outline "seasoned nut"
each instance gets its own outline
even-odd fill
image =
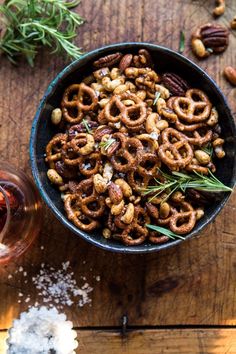
[[[113,205],[114,204],[119,204],[123,198],[123,194],[121,189],[120,186],[112,182],[111,182],[108,187],[108,191],[110,199]]]
[[[147,93],[146,92],[145,90],[138,90],[136,93],[136,94],[140,99],[144,101],[146,98]]]
[[[150,68],[153,67],[153,64],[151,56],[147,50],[145,49],[140,49],[137,56],[136,54],[133,59],[134,64],[137,68],[148,67]]]
[[[148,202],[147,201],[146,206],[147,210],[149,215],[155,219],[158,219],[159,217],[159,212],[157,207],[156,207],[152,204]]]
[[[111,199],[108,197],[105,199],[105,203],[110,209],[112,206]]]
[[[226,50],[229,42],[229,33],[228,29],[218,24],[214,24],[208,23],[198,28],[192,35],[192,48],[195,54],[201,58],[207,57],[212,53],[220,53]],[[198,41],[196,40],[201,40],[202,44]]]
[[[62,117],[62,112],[60,108],[55,108],[52,112],[51,116],[51,120],[54,125],[58,125],[61,121]]]
[[[141,197],[139,196],[137,196],[134,201],[133,204],[136,205],[141,201]]]
[[[108,91],[110,92],[114,91],[114,89],[122,84],[124,84],[124,80],[125,81],[123,77],[120,77],[116,79],[112,80],[108,77],[104,77],[101,82],[102,82],[103,87]]]
[[[157,84],[155,86],[155,91],[160,93],[160,98],[165,99],[165,100],[169,98],[170,96],[170,91],[165,87],[161,85]]]
[[[111,207],[111,214],[113,215],[117,215],[121,214],[121,213],[123,210],[125,203],[124,205],[124,201],[123,198],[119,204],[113,204]]]
[[[125,197],[129,198],[132,194],[132,189],[128,183],[123,179],[120,178],[115,180],[115,184],[119,186],[121,189],[124,196]]]
[[[49,178],[50,182],[57,185],[61,185],[63,184],[63,180],[61,176],[59,175],[55,169],[49,169],[47,172],[47,177]]]
[[[94,133],[94,137],[95,141],[101,141],[103,137],[103,136],[107,135],[109,136],[113,131],[112,127],[110,127],[106,125],[102,125],[100,126],[96,129]]]
[[[104,108],[107,103],[109,102],[110,98],[104,98],[99,101],[98,102],[99,106],[102,108]]]
[[[103,193],[107,190],[108,182],[104,177],[99,174],[95,174],[93,177],[93,179],[94,187],[97,193],[99,194]]]
[[[119,68],[112,68],[111,73],[110,71],[110,76],[112,80],[114,80],[121,76],[121,72],[120,72]]]
[[[167,87],[172,94],[176,96],[185,96],[186,91],[189,89],[189,86],[187,82],[178,75],[174,73],[165,73],[162,77],[162,82],[165,87]]]
[[[161,131],[167,128],[168,128],[169,125],[167,121],[165,120],[159,120],[156,124],[156,128]]]
[[[206,123],[211,127],[215,126],[218,122],[218,112],[214,106],[211,111],[210,117],[209,118]]]
[[[236,86],[236,68],[230,67],[232,66],[227,66],[224,70],[224,74],[226,78],[231,84]]]
[[[117,52],[117,53],[112,54],[104,56],[105,57],[100,58],[93,63],[93,66],[97,68],[108,67],[114,66],[113,65],[118,63],[121,59],[123,55],[121,53]]]
[[[222,16],[220,15],[224,14],[225,10],[225,0],[216,0],[216,5],[217,5],[213,11],[213,15],[219,17],[217,16]]]
[[[200,208],[196,209],[196,218],[197,220],[201,219],[204,215],[204,210]]]
[[[123,222],[126,224],[131,224],[132,220],[133,222],[134,216],[134,205],[131,203],[130,202],[127,206],[125,213],[122,215],[121,220]]]
[[[209,155],[205,152],[201,150],[197,150],[193,152],[195,153],[194,154],[198,161],[201,165],[207,165],[210,161],[211,159]]]
[[[104,228],[102,231],[102,233],[103,237],[107,239],[111,238],[111,230],[107,228]]]
[[[131,106],[135,104],[136,103],[132,100],[128,99],[127,100],[123,100],[122,103],[126,106]]]
[[[137,90],[136,86],[130,81],[126,81],[126,83],[125,83],[127,87],[127,89],[131,92],[136,92]]]
[[[206,49],[203,43],[200,39],[193,38],[191,42],[192,49],[196,56],[200,58],[205,58],[209,56],[210,54],[210,52],[206,50]]]
[[[177,203],[179,203],[183,201],[184,200],[184,196],[183,193],[182,193],[179,191],[175,191],[171,196],[171,200]]]
[[[231,22],[230,24],[231,28],[232,29],[236,29],[236,15]]]
[[[108,67],[104,67],[100,69],[99,69],[94,72],[93,73],[94,76],[96,80],[100,81],[103,78],[110,75],[110,71]]]
[[[160,208],[159,213],[160,213],[160,217],[164,219],[168,217],[170,212],[170,205],[166,202],[160,204]]]
[[[105,163],[103,171],[103,178],[104,178],[109,181],[112,179],[113,173],[113,166],[108,162],[106,163]]]
[[[129,67],[132,61],[133,57],[133,55],[131,54],[127,54],[125,55],[124,55],[119,64],[119,68],[122,74],[122,71],[123,73],[125,69]]]
[[[219,159],[224,157],[225,155],[225,153],[222,146],[223,146],[224,142],[224,139],[218,138],[212,142],[213,148],[214,146],[214,151],[216,155]]]
[[[122,84],[118,86],[114,89],[113,94],[118,95],[119,95],[127,91],[128,91],[128,86],[126,84]]]

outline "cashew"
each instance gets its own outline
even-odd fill
[[[196,209],[196,218],[197,220],[201,219],[204,215],[204,210],[200,208]]]
[[[79,149],[79,153],[82,155],[87,155],[91,153],[94,149],[95,143],[95,141],[92,135],[90,134],[86,134],[86,137],[87,141],[86,145],[85,145]]]
[[[121,216],[121,221],[125,223],[126,224],[131,224],[132,220],[133,222],[134,214],[134,205],[131,203],[129,203],[126,209],[126,211],[122,217]]]
[[[57,185],[61,185],[63,184],[63,180],[61,176],[59,175],[55,169],[49,169],[47,172],[47,177],[49,178],[50,182]]]
[[[123,179],[120,178],[115,180],[115,184],[119,186],[121,189],[124,196],[128,198],[132,195],[132,189],[128,183]]]
[[[210,161],[211,159],[209,155],[205,152],[201,150],[196,150],[195,149],[194,154],[199,163],[203,165],[207,165]]]
[[[112,178],[113,174],[113,166],[108,162],[106,163],[105,163],[103,171],[103,178],[107,179],[109,182]]]
[[[119,95],[126,92],[127,90],[128,92],[128,86],[126,84],[122,84],[118,86],[114,89],[113,94],[118,95]]]
[[[105,192],[107,188],[108,184],[108,181],[99,174],[95,174],[93,178],[94,187],[97,193],[100,194]]]
[[[125,81],[123,77],[120,77],[116,79],[112,80],[108,77],[104,77],[101,82],[102,82],[103,87],[108,91],[110,92],[114,91],[114,89],[122,84],[124,84],[124,80]]]
[[[146,92],[145,90],[138,90],[136,94],[140,99],[144,101],[146,98],[147,93]]]
[[[217,5],[213,11],[213,15],[216,16],[222,16],[220,15],[224,14],[225,10],[225,0],[216,0],[216,3]]]
[[[156,125],[160,118],[158,114],[156,113],[150,113],[152,114],[148,115],[145,126],[146,131],[149,133],[156,132],[159,136],[160,131],[156,126]]]
[[[62,117],[62,112],[60,108],[55,108],[52,112],[51,117],[51,121],[54,125],[58,125],[61,121]]]
[[[165,99],[165,100],[169,98],[170,96],[170,91],[165,87],[161,85],[157,84],[155,86],[155,91],[160,93],[160,98]]]
[[[110,76],[112,80],[114,80],[120,77],[121,77],[121,73],[119,68],[114,67],[114,69],[113,67],[110,73]]]
[[[129,91],[134,92],[138,91],[137,90],[136,86],[130,81],[126,81],[126,83],[125,83]]]
[[[104,67],[104,68],[99,69],[94,72],[93,73],[94,76],[97,81],[102,80],[102,78],[103,78],[110,75],[110,71],[108,67]]]
[[[104,98],[99,101],[98,102],[99,106],[102,108],[104,108],[107,103],[109,102],[110,98]]]
[[[122,211],[124,207],[125,203],[124,205],[124,201],[123,198],[119,204],[113,204],[111,207],[111,214],[114,215],[119,215]]]
[[[98,83],[93,83],[92,82],[91,87],[95,92],[97,96],[97,97],[101,96],[101,95],[104,91],[104,86],[102,84]]]
[[[167,128],[168,128],[169,125],[167,121],[165,120],[160,120],[156,122],[156,125],[155,125],[158,130],[161,131]]]
[[[107,228],[104,228],[102,231],[102,233],[103,237],[107,239],[111,238],[111,230]]]
[[[132,100],[128,99],[127,100],[123,100],[122,103],[126,106],[131,106],[135,104],[136,103]]]
[[[160,204],[160,208],[159,213],[160,213],[160,217],[165,219],[166,218],[169,216],[170,210],[170,205],[166,202]]]
[[[210,117],[209,118],[206,123],[211,127],[215,126],[218,122],[218,112],[214,106],[211,111]]]

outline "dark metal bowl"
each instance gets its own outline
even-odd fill
[[[33,175],[37,186],[43,199],[63,225],[73,231],[76,235],[93,244],[104,249],[116,252],[129,253],[145,253],[152,252],[176,245],[184,241],[178,240],[159,245],[155,245],[147,243],[136,246],[129,247],[119,243],[116,241],[103,238],[100,232],[87,233],[80,230],[69,221],[65,214],[59,191],[51,185],[47,177],[46,172],[48,168],[44,160],[45,147],[49,141],[56,132],[56,128],[50,123],[50,117],[52,109],[59,106],[64,89],[71,84],[80,81],[92,71],[92,62],[102,56],[119,51],[123,53],[136,53],[141,48],[146,48],[151,54],[158,72],[165,72],[170,71],[178,74],[189,82],[192,87],[201,89],[206,92],[213,104],[218,109],[222,131],[222,135],[225,140],[225,144],[226,158],[216,162],[217,168],[217,176],[222,182],[231,187],[234,186],[236,171],[235,155],[236,147],[236,129],[234,121],[224,96],[213,80],[201,69],[195,64],[181,55],[169,49],[156,45],[145,43],[120,43],[97,49],[88,53],[62,70],[50,84],[40,104],[34,119],[32,127],[30,143],[30,156]],[[204,216],[197,224],[194,229],[186,238],[187,239],[197,234],[208,224],[213,220],[223,207],[229,197],[229,193],[222,193],[219,200],[207,208]]]

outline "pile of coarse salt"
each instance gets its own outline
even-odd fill
[[[62,354],[74,354],[78,344],[76,337],[76,331],[72,330],[73,325],[71,321],[66,321],[66,314],[59,314],[56,308],[52,308],[48,309],[44,306],[39,308],[31,307],[28,312],[21,313],[20,318],[13,321],[13,325],[9,332],[9,336],[7,340],[8,347],[7,354],[47,354],[51,353]]]
[[[67,271],[70,265],[69,261],[62,263],[62,268],[57,270],[53,267],[51,267],[48,270],[42,262],[40,272],[36,276],[32,278],[33,283],[38,291],[38,295],[41,296],[44,303],[50,304],[53,302],[57,308],[61,309],[64,305],[71,306],[74,302],[76,298],[79,307],[83,307],[85,304],[89,304],[92,301],[88,294],[93,291],[93,288],[86,282],[79,288],[76,283],[76,281],[73,276],[75,273]]]

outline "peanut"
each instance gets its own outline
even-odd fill
[[[212,145],[213,145],[216,156],[220,159],[224,157],[225,155],[225,153],[222,146],[223,146],[224,142],[224,139],[218,138],[217,139],[213,141]]]
[[[236,15],[231,22],[230,24],[231,28],[232,29],[236,29]]]
[[[195,153],[194,154],[199,163],[203,165],[207,165],[210,161],[211,158],[210,157],[207,153],[201,150],[197,150],[193,152]]]
[[[47,172],[47,176],[49,179],[51,183],[58,185],[63,185],[63,180],[61,176],[59,175],[55,169],[49,169]]]
[[[107,239],[111,238],[111,230],[107,228],[104,228],[102,231],[102,233],[103,237]]]
[[[197,220],[201,219],[204,215],[204,210],[200,208],[196,209],[196,218]]]
[[[160,213],[160,217],[165,219],[166,218],[169,216],[170,210],[170,205],[166,202],[160,204],[160,208],[159,213]]]
[[[183,193],[182,193],[179,191],[175,191],[171,196],[171,200],[178,203],[182,202],[184,200],[184,196]]]
[[[192,47],[193,51],[199,58],[203,58],[209,55],[209,54],[206,49],[203,43],[200,39],[196,38],[192,39]]]
[[[230,67],[232,66],[227,66],[224,70],[224,74],[226,78],[231,84],[236,86],[236,68]]]
[[[62,112],[60,108],[57,108],[53,109],[51,116],[51,120],[54,125],[58,125],[61,122],[62,118]]]
[[[211,111],[211,113],[209,119],[207,121],[207,125],[209,125],[211,127],[215,126],[218,122],[218,113],[215,107],[213,107]]]

